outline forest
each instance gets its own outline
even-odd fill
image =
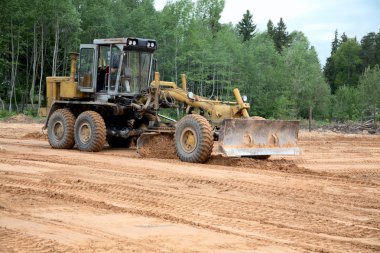
[[[350,38],[342,31],[332,30],[331,54],[323,67],[319,61],[317,53],[302,31],[288,31],[285,20],[268,20],[266,30],[258,30],[254,18],[254,10],[246,10],[238,24],[221,24],[220,19],[224,6],[224,0],[181,0],[168,2],[161,12],[154,9],[154,0],[17,0],[9,1],[1,0],[0,29],[0,110],[36,114],[39,107],[44,106],[45,76],[68,76],[70,68],[69,52],[78,52],[80,44],[90,43],[97,38],[130,37],[152,38],[158,41],[158,49],[155,55],[157,59],[159,71],[163,80],[179,82],[181,73],[186,73],[188,80],[188,88],[199,95],[226,100],[233,100],[232,89],[238,87],[246,95],[251,106],[250,113],[268,118],[283,119],[300,119],[309,118],[329,122],[334,121],[338,122],[350,120],[358,121],[370,118],[379,119],[380,99],[380,31],[370,31],[362,38]]]

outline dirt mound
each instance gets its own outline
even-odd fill
[[[47,135],[43,133],[39,132],[33,132],[29,133],[23,136],[23,139],[34,139],[43,140],[47,140]]]
[[[234,167],[242,167],[255,169],[268,170],[279,171],[289,173],[302,173],[300,174],[309,173],[313,173],[311,170],[297,166],[294,162],[287,160],[283,159],[279,160],[263,160],[251,158],[240,158],[224,157],[220,155],[214,156],[208,161],[208,164],[216,165],[220,165]]]
[[[157,158],[172,159],[176,159],[178,158],[176,154],[175,143],[172,135],[169,135],[164,134],[160,135],[155,135],[151,136],[148,142],[146,142],[142,148],[138,149],[138,152],[142,157],[147,158]]]
[[[31,117],[24,114],[18,114],[18,115],[7,117],[5,120],[5,122],[10,123],[35,123],[35,120]]]

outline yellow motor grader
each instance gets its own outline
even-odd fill
[[[71,70],[70,77],[47,77],[47,116],[44,128],[48,130],[48,141],[53,148],[62,149],[70,149],[76,145],[79,150],[93,152],[101,151],[107,141],[110,147],[129,147],[135,142],[138,150],[148,143],[151,138],[163,134],[173,137],[177,154],[182,161],[198,163],[206,162],[210,158],[214,143],[218,143],[218,151],[227,156],[244,156],[262,158],[267,158],[272,155],[294,155],[300,152],[297,144],[299,121],[266,120],[251,118],[248,113],[249,105],[236,88],[233,92],[237,101],[231,102],[209,99],[187,91],[186,77],[182,74],[182,83],[180,88],[176,83],[161,81],[153,55],[158,46],[156,40],[137,38],[132,38],[95,39],[92,44],[81,44],[79,54],[71,54]],[[176,121],[159,113],[161,108],[180,108],[188,115]]]

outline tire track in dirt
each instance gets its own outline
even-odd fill
[[[199,178],[195,179],[188,179],[181,177],[171,177],[167,178],[163,177],[159,177],[154,179],[161,181],[170,182],[174,180],[179,182],[181,181],[189,185],[199,184],[203,185],[208,184],[212,184],[216,187],[220,187],[221,190],[238,189],[239,191],[251,193],[257,192],[255,188],[252,192],[252,183],[248,182],[237,182],[237,184],[218,182],[214,180],[210,179],[205,179],[204,178],[202,182]],[[316,191],[305,190],[308,191],[306,194],[304,189],[299,190],[295,189],[290,189],[290,191],[296,193],[294,194],[298,196],[308,194],[306,195],[313,194],[319,194],[321,198],[326,198],[326,193],[319,193],[320,189]],[[351,201],[342,204],[350,206],[354,204],[356,206],[362,201],[356,197],[351,197]],[[339,181],[346,183],[348,182],[350,183],[355,182],[362,186],[369,182],[366,182],[355,180],[356,181],[350,180],[351,181],[339,179]],[[274,186],[267,186],[260,185],[260,187],[264,187],[271,188],[267,191],[275,192],[279,192],[278,187]],[[130,177],[145,178],[130,174],[124,175],[121,172],[119,175]],[[339,198],[338,199],[334,199],[331,201],[335,203],[343,200]],[[376,203],[375,199],[372,201],[363,201],[366,203]],[[149,178],[151,181],[153,175],[150,175]],[[331,199],[331,196],[334,197],[332,194],[328,199]],[[107,170],[111,168],[108,166]],[[375,206],[376,209],[379,206]],[[360,207],[365,207],[364,205]],[[90,165],[93,167],[93,164]]]
[[[0,252],[37,252],[41,253],[62,252],[77,252],[73,248],[65,245],[60,244],[53,240],[49,240],[40,238],[39,237],[24,233],[22,231],[10,229],[4,227],[0,227],[0,246],[1,244]]]
[[[21,201],[28,195],[50,205],[65,206],[79,206],[82,210],[92,209],[110,213],[129,213],[137,216],[152,217],[223,234],[232,234],[248,240],[251,245],[259,246],[276,245],[299,251],[376,252],[380,251],[379,215],[380,205],[378,198],[379,190],[378,171],[372,167],[376,163],[377,145],[365,140],[364,143],[370,147],[373,158],[363,158],[363,171],[354,167],[348,169],[352,174],[332,169],[316,170],[308,168],[314,166],[324,166],[322,157],[327,159],[325,163],[335,167],[350,164],[339,156],[335,158],[327,152],[344,152],[347,148],[321,148],[322,153],[315,159],[305,156],[304,161],[295,159],[281,160],[271,159],[262,163],[249,164],[253,161],[241,159],[229,163],[199,165],[185,164],[175,160],[154,159],[150,160],[124,157],[121,152],[106,152],[90,155],[75,150],[71,151],[53,152],[44,146],[27,142],[19,152],[16,148],[19,143],[13,143],[9,152],[6,145],[0,160],[0,164],[7,166],[3,171],[0,165],[0,204],[5,203],[1,196],[10,196]],[[352,146],[349,153],[353,156],[363,156],[364,148],[355,154]],[[28,167],[43,167],[47,170],[27,172]],[[352,145],[352,141],[361,140],[356,138],[341,145]],[[175,247],[168,246],[163,250],[174,251]],[[144,249],[140,244],[132,249]],[[307,169],[296,166],[303,163]],[[103,246],[95,244],[94,248],[99,249]],[[73,226],[73,231],[82,229]],[[20,218],[28,215],[20,213]],[[20,140],[21,145],[26,142]],[[327,145],[336,145],[332,142]],[[27,216],[32,219],[38,218]]]
[[[206,210],[218,210],[218,206],[223,206],[233,213],[235,214],[226,218],[219,216],[215,218],[207,217],[207,225],[209,226],[210,222],[218,224],[222,222],[224,226],[230,226],[237,227],[242,225],[241,221],[238,220],[239,224],[231,224],[230,218],[232,218],[251,221],[251,217],[255,217],[260,213],[260,209],[257,209],[255,213],[250,213],[238,216],[237,214],[245,211],[243,210],[233,210],[227,205],[227,202],[221,203],[219,202],[211,203],[210,199],[200,200],[201,199],[192,200],[188,198],[174,197],[167,194],[163,194],[155,192],[149,196],[144,196],[153,191],[150,190],[140,190],[116,186],[118,190],[124,190],[121,192],[113,192],[112,185],[106,185],[92,184],[88,182],[79,181],[80,187],[70,187],[70,190],[74,190],[74,192],[69,192],[75,196],[79,194],[78,191],[83,191],[83,194],[87,194],[90,191],[95,191],[106,195],[101,199],[107,199],[109,198],[116,199],[122,202],[128,202],[132,201],[134,206],[137,206],[148,213],[154,211],[162,213],[172,212],[174,210],[182,215],[186,213],[186,209],[182,208],[187,204],[189,206],[199,207],[207,201],[208,204]],[[348,234],[345,227],[341,228],[337,225],[335,225],[336,233],[341,234],[343,230],[349,237],[358,234],[363,235],[367,234],[360,229],[357,229]],[[287,216],[283,209],[281,214],[274,215],[274,213],[267,214],[266,217],[275,220],[277,219],[280,223],[274,225],[277,231],[277,226],[285,221],[279,217]],[[64,190],[68,190],[66,186],[64,187],[54,184],[52,188],[53,192],[59,190],[57,194],[65,194]],[[254,229],[271,233],[270,228],[266,225],[261,224],[259,227],[255,224]],[[272,236],[276,238],[283,237],[289,240],[289,232],[283,233],[279,236],[278,232]],[[170,203],[177,203],[176,206],[168,206],[154,204],[165,202],[165,198]],[[39,185],[33,182],[26,182],[25,185],[35,188],[38,188]],[[324,227],[332,224],[317,224],[316,227]],[[192,215],[189,220],[199,219],[199,217]],[[299,232],[301,238],[305,236],[304,232]],[[43,189],[49,188],[47,184],[43,184]],[[20,182],[16,180],[15,184],[20,184]],[[252,227],[248,223],[246,228]],[[129,194],[133,197],[125,197]],[[277,210],[273,206],[271,210]],[[273,223],[268,224],[273,227]],[[158,199],[157,196],[163,197]],[[264,222],[259,219],[260,223]],[[289,223],[289,220],[284,222]],[[141,201],[145,199],[147,201]]]

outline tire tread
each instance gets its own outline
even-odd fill
[[[176,145],[177,156],[183,161],[187,162],[196,163],[204,163],[210,158],[213,147],[213,137],[211,125],[209,123],[203,116],[195,114],[190,114],[181,119],[176,128],[181,128],[181,125],[191,123],[191,125],[195,121],[198,125],[200,129],[200,142],[197,149],[194,154],[190,157],[183,155]],[[176,144],[178,141],[176,137],[176,139]]]
[[[79,140],[77,140],[77,134],[75,134],[75,138],[78,148],[79,149],[83,151],[93,152],[97,152],[103,149],[104,145],[106,141],[106,128],[105,123],[101,115],[94,111],[92,111],[88,110],[90,111],[85,111],[78,116],[77,121],[82,119],[84,117],[89,117],[94,123],[95,138],[91,142],[89,146],[88,147],[84,147],[79,144]],[[77,126],[75,126],[75,129],[77,129]]]
[[[63,109],[59,109],[54,112],[51,116],[49,120],[48,127],[49,129],[51,126],[51,120],[55,118],[57,114],[61,116],[64,120],[65,129],[65,133],[66,135],[62,143],[58,143],[53,139],[54,137],[50,135],[48,135],[48,141],[52,148],[59,149],[71,149],[75,145],[74,130],[75,121],[76,119],[72,112],[68,109],[64,108]],[[47,131],[50,132],[50,130]]]

